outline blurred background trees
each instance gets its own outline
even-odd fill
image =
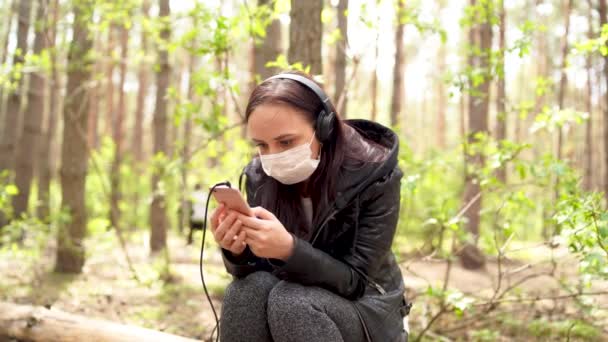
[[[514,290],[500,283],[509,273],[502,263],[512,259],[530,261],[520,251],[540,245],[548,251],[566,250],[576,266],[578,276],[559,287],[575,298],[585,298],[584,292],[608,279],[608,56],[605,0],[463,0],[459,1],[349,0],[170,1],[166,0],[0,0],[0,155],[0,240],[4,249],[28,249],[28,239],[55,240],[55,271],[80,273],[88,258],[84,241],[113,230],[129,261],[127,245],[143,243],[132,238],[144,233],[146,250],[169,258],[168,236],[183,233],[186,217],[182,209],[195,182],[207,187],[226,178],[236,184],[242,168],[255,152],[247,140],[242,122],[248,95],[257,82],[284,69],[303,69],[321,80],[343,117],[371,119],[394,128],[401,137],[400,162],[405,174],[402,186],[402,216],[393,248],[402,261],[437,257],[447,264],[441,287],[430,283],[419,299],[429,305],[417,323],[422,339],[445,316],[495,307]],[[487,271],[488,263],[498,266],[493,294],[480,303],[448,286],[453,260],[467,269]],[[605,331],[606,307],[581,300],[576,302],[577,320],[585,313],[588,325]],[[558,263],[551,252],[548,265]]]

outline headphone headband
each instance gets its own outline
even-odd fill
[[[323,109],[318,115],[316,127],[316,134],[320,141],[323,142],[328,141],[333,131],[333,127],[335,119],[335,114],[329,96],[313,81],[301,75],[288,73],[284,73],[272,76],[263,81],[264,82],[274,79],[290,79],[303,85],[315,93],[316,95],[321,101]]]
[[[287,73],[283,73],[281,74],[275,75],[268,78],[263,82],[274,79],[290,79],[298,82],[304,85],[316,94],[321,101],[323,106],[326,113],[331,113],[333,111],[329,104],[331,103],[329,98],[323,90],[313,81],[307,78],[300,75]]]

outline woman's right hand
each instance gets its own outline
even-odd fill
[[[238,216],[233,212],[227,215],[226,214],[225,203],[220,203],[218,207],[213,211],[211,218],[211,226],[215,241],[223,248],[231,252],[234,256],[238,256],[245,250],[246,244],[245,242],[246,234],[245,230],[241,229],[242,225],[241,221],[237,219]]]

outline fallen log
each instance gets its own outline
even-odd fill
[[[127,342],[138,341],[179,342],[194,342],[199,340],[191,339],[158,331],[130,325],[120,324],[102,320],[86,318],[82,316],[67,313],[57,309],[49,309],[38,306],[21,305],[5,302],[0,302],[0,341],[9,341],[13,340],[37,342],[50,341],[72,342],[91,341],[105,342],[110,341],[123,341]]]

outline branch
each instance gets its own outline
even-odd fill
[[[608,295],[608,291],[597,291],[595,292],[580,292],[576,293],[553,296],[543,297],[538,296],[534,297],[514,298],[510,298],[498,300],[494,301],[494,303],[504,303],[513,302],[517,303],[530,302],[535,302],[545,300],[559,300],[564,299],[577,298],[583,296],[595,296]],[[476,303],[472,306],[483,306],[491,303]]]

